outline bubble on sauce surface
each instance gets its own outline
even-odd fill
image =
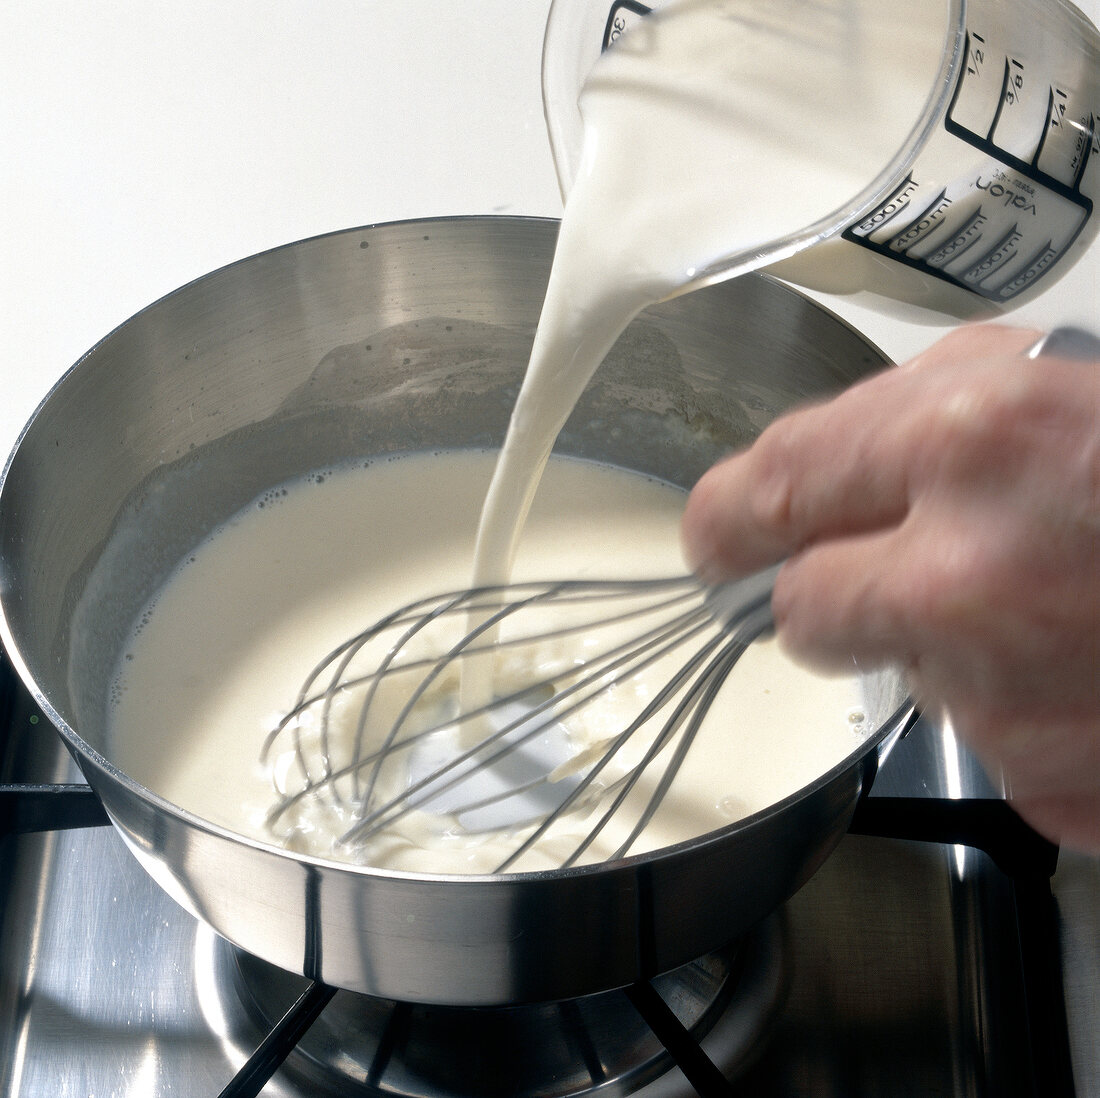
[[[728,820],[735,821],[745,818],[751,811],[746,802],[741,798],[732,794],[728,794],[720,799],[717,804],[718,812]]]
[[[256,500],[255,504],[258,509],[262,509],[280,503],[288,497],[290,489],[286,486],[277,486],[266,491]],[[193,562],[195,558],[191,555],[190,560]]]

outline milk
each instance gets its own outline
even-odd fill
[[[871,0],[811,4],[813,19],[793,25],[788,5],[777,15],[767,5],[729,0],[675,0],[636,24],[599,60],[581,94],[584,144],[567,203],[530,363],[482,516],[473,579],[475,585],[505,582],[511,553],[552,444],[586,384],[614,342],[637,312],[692,285],[769,265],[806,247],[818,233],[837,226],[837,214],[880,179],[917,124],[941,61],[946,6],[937,0],[898,7]]]
[[[342,849],[337,840],[354,822],[354,805],[333,806],[326,797],[307,798],[270,827],[267,818],[283,791],[299,782],[292,737],[284,733],[263,766],[259,750],[265,736],[293,704],[299,686],[324,652],[413,598],[467,585],[478,510],[496,460],[492,453],[457,452],[382,459],[295,482],[265,494],[195,548],[155,599],[121,655],[110,720],[109,755],[134,779],[186,811],[243,835],[316,856],[423,872],[491,872],[516,842],[511,832],[468,834],[445,818],[415,813],[364,848]],[[634,852],[681,842],[766,808],[818,778],[863,743],[860,686],[850,679],[823,679],[793,665],[774,643],[754,645],[732,674],[660,811]],[[677,537],[684,492],[643,476],[591,463],[555,458],[549,464],[517,551],[515,578],[666,575],[683,570]],[[581,838],[592,820],[583,816],[565,820],[514,869],[552,869]],[[630,690],[654,690],[678,665],[682,652],[612,698],[590,720],[615,731],[637,704]],[[601,860],[614,851],[630,829],[627,814],[603,833],[584,860]],[[336,717],[331,750],[337,761],[349,755],[355,722]],[[315,723],[302,728],[311,765],[320,769]]]

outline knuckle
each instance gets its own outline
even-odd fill
[[[1063,441],[1068,442],[1081,431],[1082,403],[1079,388],[1071,397],[1051,383],[1050,372],[1036,370],[1031,363],[996,366],[996,371],[978,371],[947,391],[942,400],[930,403],[928,421],[921,425],[927,454],[942,468],[954,473],[991,474],[1002,478],[1024,467],[1024,463]]]
[[[976,471],[985,467],[999,455],[1003,456],[1005,443],[1018,424],[1018,414],[1015,409],[1020,397],[1005,390],[969,385],[958,388],[934,407],[928,434],[929,450],[943,465],[952,470]]]
[[[779,541],[787,541],[795,525],[795,480],[792,470],[794,456],[788,430],[764,431],[754,449],[755,472],[748,500],[750,518],[757,528]]]

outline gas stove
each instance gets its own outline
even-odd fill
[[[184,913],[139,869],[86,789],[47,792],[26,784],[82,782],[56,735],[0,662],[0,857],[0,1096],[294,1095],[333,1093],[431,1094],[616,1093],[687,1095],[720,1085],[689,1049],[699,1044],[738,1095],[1042,1095],[1070,1093],[1068,1062],[1081,1098],[1100,1094],[1100,862],[1061,854],[1050,905],[1051,850],[1026,842],[1022,866],[998,848],[999,868],[940,798],[1005,832],[1005,816],[983,802],[994,796],[945,730],[923,720],[891,753],[858,820],[866,834],[852,834],[785,910],[747,940],[656,983],[605,999],[449,1017],[410,1004],[364,1003],[241,957]],[[255,0],[140,6],[140,17],[104,18],[102,7],[63,0],[18,0],[8,5],[0,79],[18,110],[8,126],[6,269],[12,271],[0,374],[0,455],[64,368],[127,315],[195,276],[266,248],[341,226],[436,214],[560,214],[560,200],[544,128],[538,74],[548,0],[423,0],[415,5]],[[1056,289],[1008,318],[1040,329],[1068,323],[1095,326],[1100,251],[1095,247]],[[824,302],[898,361],[928,346],[938,333],[875,314],[843,297]],[[318,1013],[292,1052],[278,1023],[299,1029]],[[1087,17],[1100,22],[1100,0],[1077,0]]]
[[[1019,822],[941,725],[922,719],[889,756],[849,835],[807,886],[744,939],[651,982],[565,1002],[464,1009],[377,1000],[325,987],[241,953],[180,909],[144,874],[115,833],[50,727],[4,662],[0,676],[0,897],[0,1096],[250,1095],[549,1096],[638,1094],[642,1096],[941,1095],[1047,1098],[1100,1093],[1096,1031],[1100,977],[1100,864],[1064,855],[1052,881],[1059,853]]]

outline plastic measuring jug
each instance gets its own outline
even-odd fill
[[[1081,256],[1100,226],[1093,207],[1100,187],[1100,34],[1083,14],[1064,0],[902,0],[883,7],[893,23],[861,19],[859,0],[704,0],[743,26],[745,57],[752,59],[764,35],[788,35],[793,55],[803,58],[804,72],[775,69],[761,77],[756,109],[741,112],[729,133],[730,152],[780,131],[799,141],[797,102],[816,96],[815,77],[843,71],[852,82],[845,139],[856,143],[867,129],[898,121],[865,115],[860,83],[900,80],[909,48],[934,60],[921,71],[903,133],[849,201],[776,243],[763,264],[736,252],[705,263],[683,280],[682,292],[758,267],[811,289],[859,296],[863,304],[916,319],[987,316],[1015,307],[1048,288]],[[583,143],[581,92],[600,56],[631,36],[636,51],[644,26],[656,28],[674,11],[701,0],[553,0],[545,32],[542,79],[546,118],[560,186],[567,196],[579,167]],[[809,152],[805,184],[811,187],[815,165]],[[777,117],[769,101],[786,103],[786,116]],[[636,185],[658,187],[661,181],[648,177]]]

